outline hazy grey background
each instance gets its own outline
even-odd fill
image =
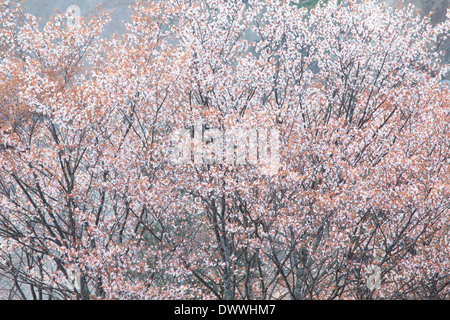
[[[124,29],[122,21],[130,19],[130,11],[129,6],[135,2],[135,0],[106,0],[102,1],[84,0],[79,0],[75,1],[71,0],[26,0],[23,6],[27,11],[37,16],[42,18],[41,24],[46,22],[53,13],[57,10],[65,11],[68,6],[75,4],[81,8],[81,16],[88,16],[95,8],[100,7],[109,10],[113,10],[112,19],[106,31],[110,34],[123,31]],[[406,3],[414,3],[418,10],[422,10],[423,14],[428,14],[430,11],[434,12],[432,16],[432,22],[436,23],[444,20],[447,8],[449,8],[450,0],[405,0]],[[390,5],[394,4],[398,0],[386,0]]]
[[[105,26],[104,35],[109,36],[116,32],[121,33],[125,31],[123,20],[129,21],[131,15],[129,6],[135,2],[135,0],[107,0],[103,1],[83,0],[27,0],[23,5],[25,11],[41,18],[40,25],[42,27],[57,10],[64,12],[69,6],[75,4],[79,6],[81,10],[81,16],[87,17],[98,8],[104,9],[108,11],[112,12],[111,21]]]

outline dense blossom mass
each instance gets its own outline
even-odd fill
[[[433,26],[410,6],[389,7],[377,1],[329,1],[310,10],[277,0],[172,0],[135,3],[126,33],[102,38],[102,30],[110,15],[100,11],[89,17],[73,18],[66,12],[55,14],[42,30],[36,17],[24,13],[18,3],[0,0],[0,261],[1,297],[15,299],[450,299],[450,128],[449,87],[441,81],[447,69],[440,63],[441,45],[450,32],[450,20]],[[237,127],[247,132],[277,132],[277,146],[252,146],[249,136],[238,136],[226,155],[237,158],[236,149],[247,151],[240,161],[217,161],[221,151],[215,147],[215,161],[195,152],[195,141],[201,141],[205,153],[216,137]],[[184,141],[192,161],[172,161],[178,157],[176,130],[191,132]],[[276,168],[263,159],[263,149],[280,152]]]

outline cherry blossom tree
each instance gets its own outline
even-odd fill
[[[448,69],[440,63],[440,47],[450,30],[448,21],[432,27],[427,17],[421,19],[411,6],[393,8],[375,1],[329,1],[310,10],[292,5],[290,1],[235,1],[211,0],[136,2],[126,33],[107,39],[100,37],[109,13],[99,12],[88,18],[77,18],[76,28],[69,12],[56,14],[41,31],[35,17],[23,13],[20,6],[5,0],[0,1],[0,212],[0,276],[9,281],[8,298],[31,299],[448,299],[450,274],[449,248],[450,176],[449,87],[439,82]],[[179,141],[175,132],[185,132]]]

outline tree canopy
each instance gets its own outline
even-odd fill
[[[431,27],[428,17],[420,18],[411,6],[392,8],[376,1],[330,1],[310,9],[293,7],[289,1],[172,0],[136,3],[126,33],[106,39],[100,36],[110,14],[102,12],[75,20],[66,13],[57,13],[40,31],[36,17],[23,13],[20,4],[0,0],[0,275],[6,282],[2,296],[13,299],[449,299],[450,130],[449,87],[440,81],[447,70],[440,62],[441,44],[449,34],[450,20]],[[175,161],[186,150],[184,161]],[[279,158],[266,157],[278,151]]]

